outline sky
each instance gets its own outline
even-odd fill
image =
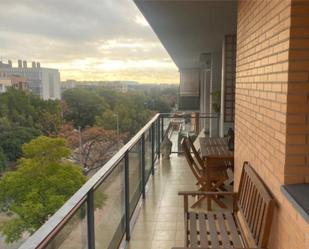
[[[28,60],[28,65],[33,61],[39,61],[43,67],[59,68],[62,80],[72,79],[81,80],[131,80],[143,83],[179,83],[179,76],[177,68],[141,13],[132,0],[0,0],[0,56],[4,62],[10,58],[15,66],[18,59]]]

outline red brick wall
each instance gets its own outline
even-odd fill
[[[285,149],[286,147],[286,111],[288,72],[289,36],[290,22],[290,1],[240,1],[238,11],[237,49],[236,90],[236,139],[237,146],[236,155],[237,164],[241,163],[245,157],[257,167],[257,170],[261,175],[272,179],[271,183],[281,184],[284,180]]]
[[[238,183],[242,164],[245,161],[249,161],[271,190],[278,202],[273,223],[269,249],[286,249],[309,248],[309,226],[281,193],[280,188],[284,183],[301,182],[305,179],[304,175],[308,168],[308,125],[308,69],[308,44],[304,39],[293,39],[300,36],[308,37],[308,29],[304,31],[303,26],[308,24],[309,14],[303,13],[302,19],[294,17],[307,9],[294,6],[294,0],[292,5],[291,0],[274,0],[260,1],[239,1],[238,12],[236,79],[235,138],[235,167],[236,188]],[[299,49],[303,46],[303,51]]]

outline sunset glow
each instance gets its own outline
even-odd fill
[[[71,79],[82,80],[131,80],[146,83],[179,83],[178,70],[147,22],[131,0],[95,0],[91,1],[75,0],[58,1],[52,0],[41,1],[37,0],[25,1],[13,1],[5,0],[0,2],[0,13],[3,20],[0,24],[0,38],[1,42],[0,55],[3,61],[10,59],[15,66],[18,59],[30,61],[40,61],[43,67],[59,68],[61,75],[61,80]]]

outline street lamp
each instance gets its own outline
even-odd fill
[[[119,117],[118,113],[113,114],[114,117],[116,117],[117,127],[117,136],[119,136]]]
[[[116,117],[117,127],[117,146],[119,149],[119,117],[118,113],[113,114],[114,117]]]
[[[83,167],[85,165],[83,165],[84,163],[82,149],[83,145],[82,144],[82,133],[81,128],[79,125],[78,130],[74,129],[73,131],[77,133],[78,133],[79,139],[79,147],[80,163]]]

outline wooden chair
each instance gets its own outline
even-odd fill
[[[203,159],[201,158],[199,153],[196,149],[193,142],[190,137],[185,139],[187,139],[187,141],[186,141],[189,148],[193,153],[194,155],[194,157],[200,166],[204,169],[205,169],[205,163]],[[222,170],[226,170],[229,166],[228,162],[220,160],[213,162],[213,167],[216,167],[221,169]]]
[[[195,158],[199,164],[203,167],[204,167],[204,163],[201,157],[200,156],[199,152],[197,151],[193,143],[193,142],[190,137],[188,138],[187,139],[187,144],[188,144],[190,149],[191,149],[193,153]]]
[[[229,181],[228,185],[233,185],[234,181],[234,168],[233,161],[227,160],[216,160],[218,161],[212,160],[212,166],[215,167],[219,167],[223,170],[226,170],[227,172],[227,176]],[[194,155],[195,161],[196,159],[199,164],[204,166],[205,162],[203,160],[200,156],[199,152],[196,149],[193,142],[189,136],[188,141],[188,143]],[[219,188],[224,191],[225,189],[221,187]],[[224,181],[225,183],[225,178]],[[221,186],[223,186],[222,184]]]
[[[200,192],[196,191],[190,192],[179,192],[184,198],[185,241],[186,245],[181,249],[190,248],[267,248],[275,203],[274,199],[260,178],[249,164],[245,162],[243,167],[238,192],[223,192],[219,194],[233,197],[233,211],[201,212],[197,213],[189,210],[188,201],[188,196],[210,196],[217,195],[217,192]],[[179,249],[181,248],[172,248]]]
[[[182,145],[185,156],[189,166],[191,170],[197,181],[197,185],[199,186],[199,191],[216,191],[221,188],[224,183],[228,178],[227,172],[226,172],[225,168],[221,167],[212,167],[211,170],[206,170],[205,166],[201,161],[201,164],[194,160],[191,154],[189,140],[187,137],[182,140]],[[226,208],[226,205],[222,201],[218,199],[218,196],[213,196],[209,198],[217,203],[221,208]],[[192,208],[193,208],[200,204],[206,197],[201,197],[193,204]]]

